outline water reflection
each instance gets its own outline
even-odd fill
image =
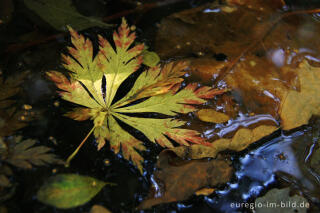
[[[237,181],[229,184],[227,189],[218,191],[217,192],[218,197],[206,198],[205,202],[211,206],[211,208],[216,209],[222,212],[238,212],[239,210],[230,207],[232,203],[239,202],[251,202],[266,189],[275,187],[276,181],[277,179],[282,178],[293,184],[294,188],[299,188],[310,199],[316,202],[320,202],[314,195],[318,194],[319,183],[315,177],[310,172],[305,163],[305,160],[308,154],[305,150],[307,146],[313,143],[312,138],[313,137],[309,129],[295,132],[289,135],[281,135],[268,142],[262,146],[252,151],[240,158],[238,163],[236,163],[238,167],[236,174]]]

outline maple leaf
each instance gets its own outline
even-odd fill
[[[17,130],[22,128],[26,126],[28,121],[32,120],[32,116],[25,110],[17,108],[16,99],[15,101],[13,97],[17,95],[21,90],[20,86],[23,81],[26,77],[29,72],[26,71],[19,74],[20,75],[11,76],[5,79],[0,73],[0,137],[7,136],[11,135]]]
[[[59,159],[55,154],[51,153],[52,149],[48,147],[44,146],[35,146],[36,141],[31,139],[22,140],[22,136],[16,136],[12,137],[4,138],[0,137],[0,186],[8,187],[11,186],[10,179],[9,181],[8,177],[13,175],[13,172],[9,166],[9,164],[18,168],[25,169],[30,169],[34,166],[44,166],[50,164],[62,164],[62,160]]]
[[[217,90],[210,87],[199,87],[195,84],[190,84],[181,89],[182,76],[186,73],[186,63],[170,63],[160,68],[160,66],[151,67],[140,74],[130,91],[120,100],[113,101],[121,84],[132,74],[140,68],[142,61],[143,44],[133,45],[136,35],[130,31],[124,18],[118,31],[113,34],[115,48],[105,39],[99,35],[99,52],[94,57],[92,42],[69,27],[73,47],[68,47],[69,55],[62,55],[64,67],[70,71],[70,80],[64,75],[55,71],[48,72],[48,76],[56,83],[57,87],[61,89],[60,94],[64,99],[82,106],[74,110],[66,115],[78,121],[89,119],[93,120],[94,126],[87,136],[67,161],[68,164],[92,132],[98,141],[98,149],[104,146],[106,140],[108,140],[113,151],[118,154],[121,150],[124,158],[132,161],[142,173],[142,165],[143,157],[138,153],[145,150],[144,144],[122,128],[122,122],[134,128],[142,133],[152,142],[157,143],[163,147],[173,147],[171,139],[182,145],[197,144],[207,144],[197,131],[181,128],[187,122],[173,118],[179,113],[188,113],[196,110],[195,105],[205,103],[207,99],[224,92],[224,90]],[[156,113],[168,116],[166,118],[160,118],[137,116],[142,113]],[[103,78],[107,81],[104,85]]]

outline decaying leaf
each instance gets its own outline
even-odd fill
[[[41,187],[37,193],[37,197],[39,201],[46,204],[54,206],[58,208],[65,209],[76,207],[84,204],[92,199],[107,183],[96,179],[91,177],[74,174],[59,174],[48,179]]]
[[[212,109],[201,109],[196,113],[199,119],[206,122],[218,123],[222,123],[226,122],[230,119],[228,115],[224,114],[225,113],[218,112]]]
[[[33,165],[38,166],[42,166],[50,164],[61,163],[62,161],[58,159],[56,155],[52,153],[49,153],[53,150],[51,148],[44,146],[35,146],[36,142],[35,140],[30,139],[22,140],[22,137],[13,137],[13,139],[9,140],[11,144],[7,144],[10,150],[8,150],[9,154],[5,161],[10,164],[17,167],[25,169],[31,169]]]
[[[261,35],[267,31],[269,27],[269,23],[273,21],[280,14],[279,10],[275,10],[270,2],[259,0],[260,7],[248,8],[258,2],[250,0],[251,4],[235,5],[231,5],[224,1],[209,3],[196,8],[191,9],[176,13],[162,19],[156,39],[156,52],[163,58],[167,58],[181,56],[185,57],[195,53],[201,56],[208,54],[224,55],[225,57],[219,62],[231,61],[239,56],[248,46],[256,41]],[[282,46],[282,44],[276,43],[272,44],[271,40],[267,40],[267,45],[271,45],[276,49],[278,45]],[[282,39],[286,36],[284,32],[284,35],[278,34]]]
[[[20,90],[19,87],[27,75],[28,73],[27,71],[15,76],[11,76],[6,79],[5,80],[1,74],[0,77],[0,137],[8,136],[12,134],[17,130],[22,128],[26,126],[28,121],[33,117],[28,114],[27,110],[21,109],[19,110],[15,104],[14,96],[18,94]]]
[[[281,119],[282,128],[285,130],[289,130],[298,127],[302,125],[307,124],[312,115],[320,115],[320,68],[311,66],[305,59],[299,66],[296,71],[298,75],[299,79],[300,87],[299,91],[291,90],[288,91],[285,97],[281,102],[281,106],[279,112]]]
[[[230,0],[212,3],[188,10],[173,14],[163,19],[157,35],[156,44],[156,50],[162,58],[169,58],[173,56],[189,57],[196,54],[201,58],[189,58],[190,66],[192,75],[214,85],[223,85],[232,91],[232,95],[238,103],[244,106],[241,112],[245,114],[268,114],[279,120],[279,113],[289,91],[300,92],[299,68],[296,69],[300,62],[306,57],[315,64],[318,59],[318,54],[320,47],[318,36],[320,32],[320,25],[312,18],[312,14],[319,10],[281,12],[284,2],[280,0],[275,0],[273,5],[269,2],[260,0],[234,1]],[[305,115],[300,119],[292,121],[297,118],[294,114],[291,121],[283,121],[283,129],[289,129],[305,123],[309,115]],[[289,116],[290,113],[283,112],[282,117]],[[310,108],[303,114],[310,114]],[[288,127],[288,122],[291,122],[291,127]],[[310,15],[303,14],[310,13]]]
[[[21,136],[12,137],[4,139],[0,137],[0,156],[1,160],[0,173],[0,186],[8,187],[12,185],[11,184],[8,178],[13,174],[12,169],[8,166],[11,165],[23,169],[30,169],[34,166],[44,166],[50,164],[61,164],[62,162],[55,154],[51,153],[51,148],[44,146],[35,146],[36,141],[31,139],[23,140]]]
[[[162,67],[158,66],[152,67],[140,74],[131,90],[120,100],[114,101],[117,92],[121,84],[132,74],[139,69],[142,62],[141,52],[144,48],[142,44],[131,47],[136,35],[130,31],[124,18],[118,32],[114,32],[113,37],[116,49],[103,37],[99,36],[100,45],[98,54],[94,57],[92,43],[72,29],[70,31],[72,38],[73,47],[69,47],[69,55],[63,55],[64,67],[71,72],[69,81],[62,73],[54,71],[48,72],[48,76],[55,82],[58,88],[64,91],[59,92],[63,99],[83,106],[68,114],[68,116],[77,120],[84,120],[90,118],[94,124],[93,131],[98,143],[99,150],[105,144],[105,140],[109,140],[111,148],[117,153],[121,150],[124,158],[132,161],[142,173],[142,164],[143,159],[139,152],[145,150],[144,144],[122,128],[122,122],[141,132],[152,142],[157,143],[163,147],[174,147],[168,138],[182,145],[197,144],[207,144],[197,131],[180,128],[187,122],[172,118],[179,113],[185,114],[196,110],[195,105],[204,104],[206,100],[224,92],[226,90],[217,90],[210,87],[199,87],[195,84],[190,84],[181,89],[182,76],[185,72],[186,63],[170,63]],[[144,117],[142,113],[156,113],[164,115],[169,118]],[[103,78],[106,82],[104,89]]]
[[[158,204],[179,201],[188,199],[192,195],[199,190],[205,187],[217,187],[230,181],[233,171],[229,161],[219,158],[210,160],[206,159],[198,160],[183,160],[175,155],[174,153],[168,150],[165,150],[160,153],[157,165],[157,169],[153,175],[154,181],[153,187],[147,199],[142,202],[139,207],[141,209],[146,209]]]
[[[89,17],[83,15],[79,13],[73,5],[72,0],[24,0],[25,5],[36,13],[44,20],[47,22],[57,30],[61,31],[65,31],[67,30],[66,26],[68,25],[72,26],[75,30],[82,30],[87,28],[96,26],[103,27],[108,27],[113,26],[103,22],[97,18]]]
[[[197,145],[193,145],[186,147],[177,147],[170,149],[174,152],[180,157],[184,159],[199,159],[209,157],[215,158],[219,152],[227,150],[237,151],[241,151],[248,147],[251,144],[263,138],[264,137],[269,135],[278,129],[278,127],[269,125],[262,125],[253,129],[241,128],[237,131],[231,139],[226,138],[222,138],[212,142],[210,146]]]
[[[254,206],[259,206],[254,210],[258,213],[269,213],[270,211],[270,205],[266,205],[269,204],[273,203],[277,205],[277,208],[272,208],[272,212],[277,213],[306,213],[310,206],[308,200],[303,197],[297,195],[291,196],[289,195],[290,189],[291,188],[277,189],[276,188],[269,191],[262,197],[257,198],[255,201],[256,205]]]

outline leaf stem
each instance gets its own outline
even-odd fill
[[[65,167],[69,167],[70,163],[70,162],[75,156],[83,145],[87,140],[90,135],[91,135],[95,128],[95,126],[94,126],[82,141],[76,149],[68,158],[65,164]]]

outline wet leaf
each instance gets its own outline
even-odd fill
[[[44,146],[35,146],[36,142],[36,141],[31,139],[23,140],[22,141],[22,137],[14,137],[10,142],[12,147],[6,160],[5,161],[10,164],[17,167],[25,169],[31,169],[32,165],[39,166],[45,166],[43,165],[62,163],[62,162],[55,154],[51,153],[52,149],[48,147]]]
[[[221,159],[214,159],[210,160],[206,159],[200,160],[183,160],[170,151],[164,151],[160,153],[157,165],[157,170],[153,173],[154,185],[147,199],[142,202],[139,207],[141,209],[146,209],[158,204],[179,201],[188,199],[192,195],[199,190],[205,187],[216,187],[230,181],[233,171],[229,161]]]
[[[222,123],[226,122],[230,119],[228,115],[224,114],[225,113],[218,112],[212,109],[201,109],[196,113],[199,119],[206,122],[217,123]]]
[[[270,211],[270,206],[266,204],[271,204],[275,203],[276,204],[280,206],[276,208],[272,207],[272,212],[277,213],[292,213],[296,212],[301,213],[306,213],[308,208],[310,207],[309,204],[308,200],[303,197],[297,195],[291,196],[289,195],[290,189],[291,188],[286,188],[282,189],[273,189],[269,191],[262,197],[257,198],[255,201],[255,205],[257,206],[262,204],[262,208],[256,207],[255,211],[258,213],[269,213]],[[287,206],[281,206],[281,204],[285,205]]]
[[[195,195],[199,196],[202,195],[207,196],[213,193],[215,190],[214,188],[205,188],[201,189],[195,192]]]
[[[92,206],[92,207],[90,211],[90,213],[111,213],[111,211],[110,211],[104,207],[100,205],[96,205]]]
[[[147,66],[152,67],[156,66],[160,62],[160,58],[157,53],[156,53],[152,51],[145,50],[142,52],[143,58],[143,64],[145,64]]]
[[[88,17],[83,15],[79,13],[73,5],[72,0],[24,0],[25,5],[36,13],[44,20],[57,30],[61,31],[65,31],[67,30],[66,26],[68,25],[72,26],[75,30],[81,30],[92,27],[97,26],[106,28],[112,26],[103,22],[98,18]]]
[[[299,77],[300,89],[299,91],[289,90],[286,95],[281,102],[281,106],[279,112],[281,119],[282,128],[285,130],[289,130],[300,126],[308,123],[312,115],[320,115],[320,67],[314,67],[305,60],[299,66],[296,71]]]
[[[263,138],[264,137],[269,135],[279,128],[275,126],[261,125],[253,129],[242,128],[238,129],[234,135],[231,139],[223,138],[213,141],[210,146],[197,145],[193,145],[186,147],[177,147],[170,149],[183,159],[199,159],[209,157],[215,158],[219,152],[227,150],[237,151],[241,151],[248,147],[251,144]]]
[[[32,116],[29,115],[25,110],[21,109],[17,109],[16,102],[13,98],[21,91],[20,86],[21,84],[28,74],[28,72],[23,72],[18,75],[11,76],[5,79],[0,74],[0,137],[7,136],[12,134],[17,130],[22,128],[26,126],[28,121],[32,120]]]
[[[13,136],[5,138],[0,137],[0,157],[1,161],[0,170],[0,187],[12,187],[13,184],[11,183],[9,178],[14,175],[10,165],[23,169],[30,169],[34,166],[43,166],[51,164],[61,164],[63,163],[55,154],[51,153],[52,149],[45,146],[35,146],[36,141],[31,139],[23,140],[21,136]],[[12,194],[0,198],[7,199],[13,195],[14,189],[12,189]],[[2,192],[1,188],[0,192]]]
[[[317,22],[313,20],[312,15],[301,15],[306,12],[298,11],[286,12],[279,10],[285,5],[283,1],[275,0],[273,5],[267,1],[227,1],[211,3],[199,7],[173,14],[163,19],[157,35],[156,44],[156,50],[162,58],[179,57],[189,57],[197,54],[197,58],[189,58],[191,74],[208,84],[218,85],[230,88],[234,99],[242,106],[241,113],[246,114],[268,114],[273,116],[276,120],[280,120],[279,111],[282,103],[288,91],[300,89],[297,65],[306,57],[314,63],[318,60],[318,55],[320,44],[318,37],[320,31],[320,27]]]
[[[206,140],[200,136],[199,132],[193,130],[181,128],[187,122],[173,118],[179,113],[185,114],[196,111],[195,105],[202,104],[216,95],[224,93],[226,90],[218,90],[211,87],[198,87],[195,83],[189,84],[180,90],[182,77],[185,73],[186,63],[169,63],[160,68],[159,65],[144,71],[138,77],[130,91],[120,100],[114,101],[118,89],[127,78],[138,70],[143,60],[141,53],[144,48],[142,44],[131,47],[135,39],[135,34],[131,33],[124,18],[117,32],[113,33],[113,39],[117,49],[114,49],[107,40],[99,35],[100,50],[94,59],[92,43],[70,28],[73,46],[69,48],[69,55],[63,55],[64,67],[72,72],[70,81],[62,74],[56,71],[48,72],[48,76],[55,82],[58,88],[62,90],[60,94],[63,99],[83,106],[66,115],[77,120],[83,120],[90,118],[94,122],[93,132],[98,142],[98,149],[104,146],[106,140],[110,142],[111,147],[115,153],[120,153],[120,148],[125,159],[130,160],[142,173],[142,163],[143,159],[139,152],[145,150],[143,143],[125,130],[120,123],[124,123],[144,134],[152,142],[157,143],[163,147],[174,147],[168,138],[182,145],[197,144],[206,144]],[[164,115],[168,118],[137,116],[144,113],[150,114],[155,113]],[[106,87],[102,89],[104,76],[106,83]],[[69,160],[75,155],[73,154]]]
[[[88,176],[84,176],[73,174],[60,174],[49,178],[41,187],[37,193],[37,197],[39,201],[46,204],[51,205],[58,208],[64,209],[73,208],[84,204],[91,200],[107,183]]]
[[[220,4],[217,2],[211,3],[195,8],[176,13],[162,19],[156,39],[156,50],[162,59],[171,57],[196,55],[201,56],[209,54],[223,54],[227,60],[221,60],[218,62],[231,61],[239,56],[248,46],[256,41],[263,34],[268,30],[269,25],[280,13],[272,7],[275,6],[265,1],[259,1],[260,6],[256,8],[248,8],[249,4],[237,5],[230,5],[224,1]],[[266,45],[272,45],[272,47],[277,48],[278,43],[274,44],[267,40]],[[286,35],[279,35],[281,39]],[[252,4],[258,1],[252,1]]]

